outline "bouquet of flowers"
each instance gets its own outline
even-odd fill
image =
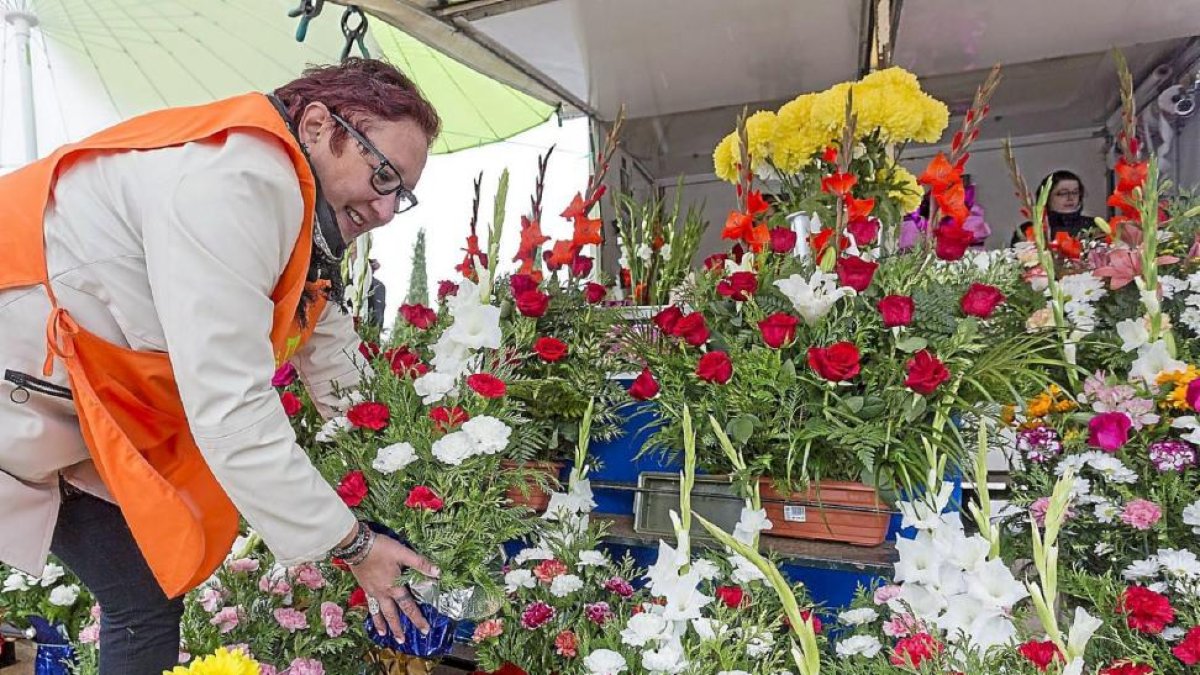
[[[617,200],[617,225],[619,257],[620,284],[625,296],[635,305],[661,305],[670,303],[671,293],[691,277],[693,261],[709,224],[695,207],[688,207],[685,213],[681,212],[682,178],[675,191],[675,198],[670,207],[657,194],[642,202],[631,195],[620,195]]]
[[[4,580],[0,593],[0,617],[26,632],[31,639],[43,644],[64,644],[78,639],[93,612],[94,600],[82,582],[52,557],[38,577],[0,564],[0,579]]]

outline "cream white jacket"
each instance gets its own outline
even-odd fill
[[[61,306],[84,328],[122,347],[169,353],[191,430],[211,469],[244,517],[285,565],[321,557],[353,528],[354,517],[300,449],[271,382],[274,367],[269,335],[272,318],[271,294],[298,237],[303,206],[295,172],[279,141],[255,132],[233,132],[222,139],[151,151],[97,155],[70,168],[60,178],[45,213],[46,253],[52,286]],[[35,392],[20,404],[11,381],[0,381],[0,560],[34,574],[41,572],[59,512],[59,474],[80,488],[109,499],[88,456],[71,401]],[[310,342],[292,360],[326,417],[339,405],[332,390],[357,386],[361,364],[351,319],[332,306],[323,315]],[[0,370],[22,373],[68,388],[66,367],[59,362],[52,377],[42,377],[49,300],[41,286],[0,291]]]

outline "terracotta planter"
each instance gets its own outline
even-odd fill
[[[526,480],[528,494],[523,493],[520,488],[512,487],[507,492],[507,498],[515,505],[523,505],[539,513],[544,512],[549,504],[550,494],[540,486],[534,476],[529,476]],[[549,485],[557,485],[559,476],[564,464],[560,462],[540,461],[521,463],[505,459],[501,464],[502,468],[514,470],[519,469],[547,476]]]
[[[773,526],[763,534],[788,538],[834,541],[864,546],[878,546],[885,540],[890,517],[889,509],[879,498],[874,487],[860,483],[841,481],[824,481],[812,486],[807,491],[783,495],[776,491],[768,478],[760,478],[760,488],[764,507]]]

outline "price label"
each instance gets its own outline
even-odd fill
[[[807,522],[806,507],[802,505],[784,505],[784,520],[790,522]]]

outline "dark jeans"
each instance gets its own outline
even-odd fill
[[[159,675],[177,665],[183,598],[168,599],[155,580],[118,507],[63,484],[64,496],[50,549],[83,581],[102,607],[100,639],[100,675]]]

